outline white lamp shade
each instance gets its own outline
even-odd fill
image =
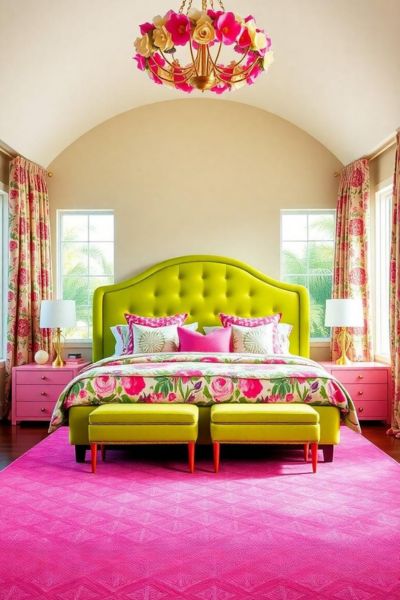
[[[76,320],[75,301],[71,300],[42,300],[40,311],[40,328],[69,328],[75,326]]]
[[[364,324],[363,308],[361,299],[328,299],[326,302],[325,326],[330,327],[362,327]]]

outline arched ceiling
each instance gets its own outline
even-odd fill
[[[62,150],[83,133],[115,115],[141,105],[183,97],[182,93],[155,85],[137,69],[131,58],[139,23],[179,5],[176,1],[154,0],[143,2],[132,0],[0,0],[0,139],[20,153],[47,166]],[[400,0],[225,0],[226,9],[245,15],[251,13],[272,37],[276,60],[269,72],[253,86],[223,96],[223,98],[256,106],[285,118],[314,136],[345,163],[372,151],[394,133],[400,125]]]

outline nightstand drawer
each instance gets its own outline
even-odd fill
[[[387,399],[387,384],[370,383],[372,384],[346,384],[345,387],[352,397],[353,401],[364,401],[371,402],[369,401],[384,402],[386,407]]]
[[[332,374],[341,382],[345,384],[354,384],[358,383],[375,384],[383,384],[387,383],[387,369],[353,369],[343,368],[341,369],[333,367],[331,370]]]
[[[53,385],[49,386],[43,385],[26,385],[22,386],[16,386],[15,399],[18,404],[21,402],[52,402],[54,406],[65,386],[63,385]]]
[[[357,414],[360,420],[368,419],[373,420],[387,420],[387,403],[376,401],[355,401],[356,410]]]
[[[16,409],[16,414],[17,418],[28,420],[32,418],[33,419],[37,419],[50,420],[54,407],[54,402],[18,402]]]
[[[17,385],[33,385],[38,384],[53,385],[65,385],[72,379],[74,374],[72,370],[61,369],[57,371],[57,368],[49,369],[39,369],[41,368],[25,370],[20,368],[21,369],[16,370],[16,381]]]

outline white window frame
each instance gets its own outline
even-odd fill
[[[281,209],[280,212],[280,277],[283,278],[283,255],[282,251],[283,237],[283,228],[282,224],[284,215],[292,214],[293,215],[299,215],[326,214],[332,214],[334,218],[334,233],[333,242],[335,242],[336,218],[336,209],[332,208],[328,209],[320,209],[316,208],[314,209]],[[315,347],[326,347],[330,345],[331,337],[329,336],[325,338],[310,338],[310,344]],[[312,240],[307,239],[307,243]],[[324,240],[316,240],[321,242]]]
[[[6,357],[6,344],[8,305],[8,240],[9,236],[8,219],[8,194],[0,188],[0,219],[1,241],[1,246],[0,250],[2,257],[0,264],[1,271],[0,276],[0,353],[0,360],[4,360]]]
[[[57,268],[56,289],[56,293],[57,299],[62,299],[63,295],[63,273],[62,273],[61,228],[62,216],[65,214],[79,214],[87,216],[91,215],[106,214],[112,215],[114,218],[113,267],[113,277],[115,277],[115,215],[113,209],[57,209],[56,214],[57,227],[56,248],[56,264]],[[69,338],[65,340],[65,346],[73,346],[86,347],[92,345],[92,339],[82,338]]]
[[[389,271],[390,265],[390,252],[391,236],[392,214],[392,203],[393,185],[391,180],[387,180],[381,184],[375,195],[374,216],[375,225],[374,236],[374,293],[372,298],[374,305],[374,347],[375,359],[384,362],[390,362],[390,347],[384,353],[385,337],[387,342],[390,334],[388,329],[389,323],[389,295],[390,275]]]

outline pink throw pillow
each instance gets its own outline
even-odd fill
[[[179,326],[183,324],[189,313],[179,313],[171,316],[155,317],[146,317],[139,315],[129,313],[125,313],[124,315],[129,327],[129,332],[128,339],[124,354],[132,354],[134,351],[134,344],[133,325],[139,325],[156,328],[157,327],[163,327],[171,325],[175,325]]]
[[[262,317],[240,317],[223,313],[219,313],[219,317],[224,328],[231,325],[235,325],[249,327],[257,327],[262,325],[266,325],[270,323],[275,323],[277,324],[280,320],[282,315],[281,313],[277,313],[273,315]]]
[[[183,352],[230,352],[231,331],[230,327],[218,329],[206,335],[180,327],[177,328],[180,346],[179,350]]]
[[[273,347],[274,353],[280,353],[280,346],[278,332],[278,324],[282,316],[282,313],[276,313],[276,314],[263,317],[240,317],[223,313],[219,313],[219,317],[224,328],[234,325],[245,327],[258,327],[262,325],[267,325],[271,323],[275,325],[273,336]]]

